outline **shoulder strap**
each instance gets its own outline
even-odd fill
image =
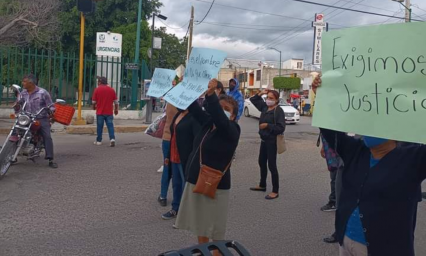
[[[201,142],[199,152],[199,156],[200,166],[202,166],[203,165],[202,160],[202,146],[204,142],[205,139],[210,132],[210,129],[209,129],[204,136]]]

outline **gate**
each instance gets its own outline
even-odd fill
[[[77,105],[78,93],[79,58],[77,54],[52,51],[32,49],[6,48],[2,47],[0,51],[0,105],[8,105],[16,100],[11,89],[11,84],[16,84],[21,85],[22,77],[28,74],[35,74],[38,79],[38,85],[50,92],[53,99],[60,98],[66,100],[68,104]],[[120,107],[126,107],[130,105],[131,97],[132,70],[125,70],[126,63],[132,63],[130,58],[99,57],[86,54],[84,60],[83,87],[83,107],[88,107],[91,103],[91,99],[93,92],[97,85],[96,80],[96,76],[103,76],[107,78],[109,83],[115,90],[119,99]],[[146,79],[150,79],[151,73],[144,59],[142,61],[139,71],[139,81]],[[137,99],[140,99],[140,94],[141,82],[138,83],[138,95]]]

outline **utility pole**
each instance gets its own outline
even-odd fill
[[[142,0],[139,0],[138,12],[137,29],[137,31],[135,52],[134,64],[135,62],[138,66],[139,65],[140,45],[141,28],[142,10]],[[132,70],[132,84],[131,105],[131,109],[135,110],[136,108],[137,102],[138,82],[139,79],[138,74],[138,70]]]
[[[404,0],[392,0],[392,1],[400,3],[406,10],[405,17],[405,22],[411,22],[412,18],[412,11],[411,4],[411,0],[405,0],[405,4],[404,5]]]
[[[191,6],[191,17],[189,27],[189,35],[188,44],[187,55],[187,59],[188,61],[191,53],[192,47],[193,34],[194,20],[194,8],[195,7]]]
[[[406,12],[406,22],[411,22],[412,11],[411,6],[411,0],[406,0],[405,4]]]
[[[79,68],[79,74],[78,95],[78,112],[77,119],[74,123],[74,125],[85,125],[86,123],[84,119],[82,117],[82,103],[83,83],[83,75],[84,53],[84,49],[85,21],[85,17],[83,12],[81,12],[81,20],[80,41],[80,47]]]

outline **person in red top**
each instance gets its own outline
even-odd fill
[[[110,146],[113,147],[115,146],[115,138],[113,120],[113,114],[118,115],[118,100],[114,89],[109,86],[105,77],[98,77],[98,86],[95,90],[93,94],[92,100],[93,104],[93,109],[96,110],[97,120],[97,138],[94,144],[100,146],[98,145],[102,145],[102,136],[104,124],[105,121],[107,127],[110,139]]]

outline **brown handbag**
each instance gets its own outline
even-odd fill
[[[213,199],[215,199],[217,188],[222,178],[226,173],[229,169],[232,162],[232,158],[223,173],[218,170],[202,164],[202,146],[206,137],[210,132],[209,130],[204,137],[201,143],[200,148],[200,170],[197,182],[193,191],[195,193],[202,194]]]

